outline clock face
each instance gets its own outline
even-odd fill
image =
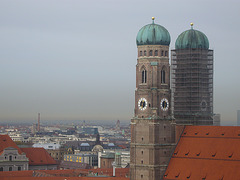
[[[140,110],[145,110],[147,107],[147,100],[144,98],[140,98],[138,102],[138,106]]]
[[[169,103],[167,99],[165,98],[163,98],[160,103],[160,106],[163,111],[167,111],[169,107]]]
[[[202,111],[206,111],[207,109],[207,102],[204,100],[202,100],[200,105],[201,107],[201,109]]]

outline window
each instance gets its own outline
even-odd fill
[[[143,178],[143,175],[141,175],[141,178]]]
[[[149,56],[152,56],[152,50],[149,51]]]
[[[12,171],[12,167],[9,167],[9,171]]]
[[[143,164],[143,160],[141,160],[141,164]]]
[[[0,171],[3,171],[3,167],[0,167]]]
[[[142,56],[142,51],[140,51],[140,56]]]
[[[146,83],[147,77],[147,71],[144,69],[142,72],[142,83]]]
[[[165,70],[163,68],[161,71],[161,83],[165,83]]]
[[[158,50],[155,50],[154,56],[158,56]]]
[[[18,170],[19,171],[21,171],[21,167],[19,165]]]
[[[12,156],[9,156],[9,161],[12,161]]]
[[[143,151],[141,152],[142,154],[143,156]]]
[[[168,56],[168,51],[165,51],[165,56]]]
[[[164,52],[162,49],[161,54],[162,57],[164,53]]]
[[[144,52],[144,56],[148,55],[146,53],[146,49]]]

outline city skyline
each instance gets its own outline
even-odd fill
[[[0,46],[1,50],[0,59],[2,70],[1,70],[0,121],[37,121],[37,113],[41,113],[41,120],[48,120],[130,120],[133,116],[134,106],[135,70],[137,55],[136,36],[140,27],[151,23],[151,16],[155,17],[155,23],[162,25],[169,31],[171,38],[170,49],[174,49],[176,38],[184,31],[190,29],[190,22],[194,23],[193,28],[201,31],[208,37],[210,46],[214,51],[214,113],[221,113],[222,125],[236,125],[236,112],[240,107],[240,98],[239,94],[240,86],[237,79],[240,75],[239,67],[240,63],[237,59],[238,45],[240,38],[238,32],[240,25],[238,18],[240,14],[238,9],[240,2],[232,0],[220,3],[216,0],[196,2],[186,0],[181,2],[147,1],[84,1],[18,1],[1,1],[0,14]]]

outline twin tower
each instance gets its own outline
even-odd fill
[[[152,180],[161,179],[166,169],[171,156],[176,144],[175,135],[175,128],[177,124],[212,125],[213,105],[212,93],[213,77],[213,52],[209,48],[209,43],[207,38],[203,33],[192,28],[180,34],[175,43],[175,50],[172,49],[171,68],[169,62],[169,55],[170,33],[162,26],[154,23],[154,18],[152,18],[152,23],[141,28],[138,33],[136,39],[138,50],[138,56],[136,68],[136,81],[134,117],[131,121],[131,141],[130,180]],[[171,70],[171,80],[170,77],[170,68]]]

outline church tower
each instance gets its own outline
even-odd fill
[[[174,108],[173,111],[174,117],[177,124],[209,125],[213,125],[213,50],[209,50],[209,42],[207,36],[203,33],[193,28],[193,23],[191,23],[191,29],[185,31],[179,35],[176,41],[175,46],[175,50],[171,51],[172,56],[171,60],[172,60],[171,66],[172,70],[172,88]]]
[[[163,175],[171,156],[172,150],[175,146],[175,125],[172,120],[171,109],[170,75],[169,54],[170,35],[168,31],[162,26],[154,23],[154,16],[152,19],[152,23],[145,26],[140,29],[137,35],[136,41],[138,50],[138,56],[136,68],[136,81],[134,117],[131,121],[131,147],[130,154],[131,152],[130,167],[130,180],[152,180],[161,179]]]

